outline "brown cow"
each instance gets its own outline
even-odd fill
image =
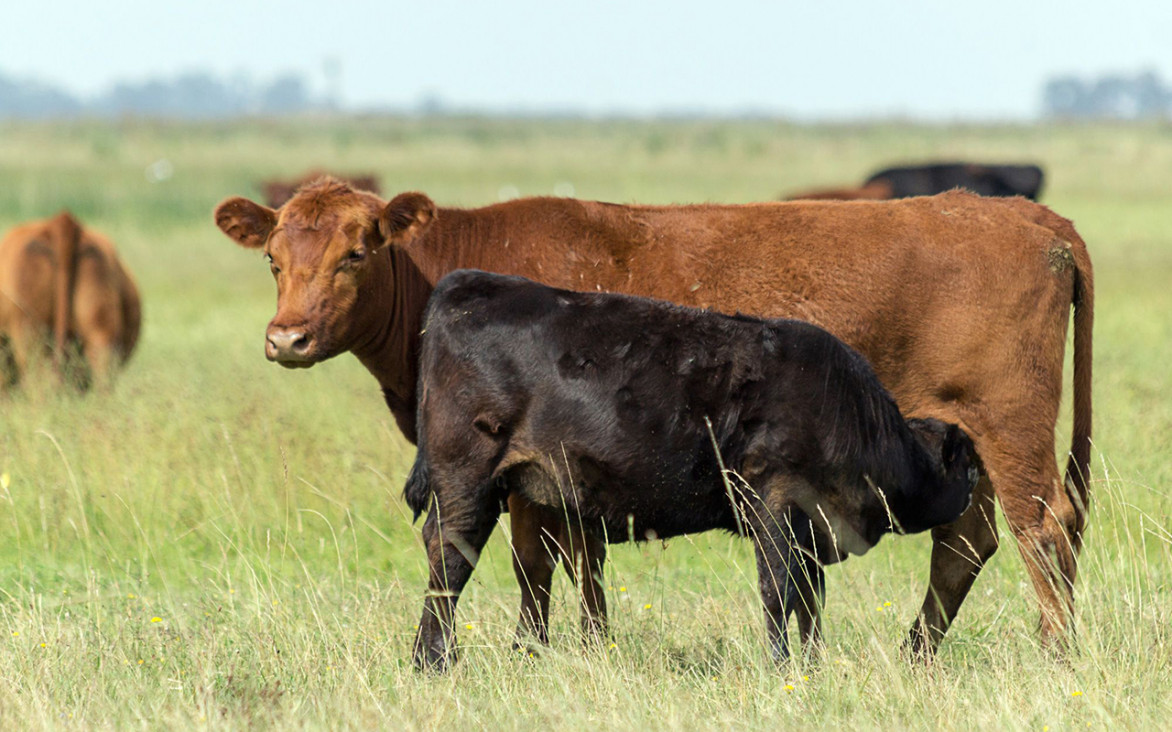
[[[107,386],[114,368],[129,359],[138,339],[142,307],[134,281],[120,261],[113,244],[98,232],[84,228],[65,210],[53,218],[21,224],[9,232],[0,243],[0,351],[0,365],[7,369],[6,382],[13,383],[49,349],[59,374],[84,390],[93,382]]]
[[[276,208],[281,206],[293,197],[298,189],[319,179],[330,176],[326,171],[319,169],[313,169],[298,178],[293,180],[279,179],[272,179],[262,182],[261,187],[268,206]],[[345,176],[333,176],[337,179],[348,183],[353,189],[371,192],[377,195],[381,195],[380,187],[376,176],[372,174],[357,174]]]
[[[789,201],[802,200],[885,200],[893,198],[891,185],[881,180],[868,183],[861,187],[847,188],[819,189],[791,195],[784,199]]]
[[[771,317],[794,317],[819,324],[864,354],[906,415],[957,423],[973,438],[985,470],[970,508],[958,522],[934,530],[930,586],[909,641],[915,652],[933,652],[986,560],[998,548],[992,501],[995,491],[1023,555],[1041,607],[1043,639],[1061,638],[1071,619],[1076,562],[1085,523],[1090,448],[1093,279],[1089,254],[1070,222],[1025,199],[991,199],[960,192],[889,202],[805,202],[738,205],[629,206],[551,198],[523,199],[472,210],[438,208],[422,193],[403,193],[388,203],[334,180],[309,185],[279,211],[236,197],[219,204],[214,217],[221,230],[242,246],[264,250],[277,282],[279,307],[267,330],[266,356],[288,367],[304,367],[351,350],[379,381],[388,405],[408,438],[415,440],[417,352],[423,307],[436,282],[454,268],[473,268],[528,276],[566,288],[650,295],[683,304]],[[605,547],[599,539],[510,494],[516,573],[522,588],[521,632],[545,640],[552,566],[542,537],[554,537],[572,575],[582,576],[585,627],[600,627],[605,613],[601,573]],[[1074,429],[1065,484],[1054,459],[1055,428],[1060,401],[1065,339],[1074,306]],[[817,614],[798,619],[804,636],[817,634]]]

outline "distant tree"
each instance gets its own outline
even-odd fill
[[[315,106],[311,99],[304,79],[294,74],[287,74],[280,77],[267,86],[261,89],[258,95],[259,111],[268,114],[281,114],[305,111]]]
[[[10,78],[0,72],[0,118],[32,118],[37,119],[77,115],[82,109],[82,103],[66,92],[34,81],[27,81]]]
[[[189,118],[219,118],[255,114],[288,114],[328,107],[328,103],[313,99],[304,78],[290,72],[267,84],[258,85],[239,75],[223,81],[204,70],[181,74],[171,79],[149,79],[142,81],[117,83],[107,91],[87,103],[48,85],[8,78],[0,73],[0,118],[44,118],[85,115],[104,116],[135,116]]]
[[[1172,109],[1172,89],[1165,87],[1157,74],[1153,71],[1149,70],[1138,75],[1133,81],[1137,115],[1141,117],[1153,117],[1167,115]]]
[[[1043,103],[1046,116],[1064,118],[1086,116],[1090,115],[1089,102],[1089,94],[1084,83],[1076,77],[1066,76],[1052,79],[1046,83],[1043,93]]]
[[[1093,80],[1084,80],[1071,76],[1055,77],[1043,86],[1043,107],[1045,116],[1061,118],[1094,118],[1137,119],[1169,116],[1172,112],[1172,93],[1156,72],[1149,70],[1132,75],[1122,74],[1108,74]]]

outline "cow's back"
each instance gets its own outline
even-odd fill
[[[1071,298],[1074,267],[1061,267],[1074,232],[1067,221],[1028,201],[989,199],[957,192],[893,203],[854,202],[834,204],[799,202],[697,210],[646,210],[647,223],[659,234],[631,257],[627,276],[602,284],[603,288],[659,297],[690,305],[773,318],[790,317],[818,324],[863,353],[906,409],[916,409],[921,399],[908,400],[914,393],[954,382],[957,388],[998,380],[997,360],[981,350],[987,345],[1012,343],[1045,332],[1064,336]]]
[[[121,262],[113,244],[107,237],[87,229],[77,254],[73,316],[75,331],[93,340],[98,340],[116,349],[122,358],[127,358],[136,346],[140,327],[141,311],[140,298],[134,280]]]
[[[783,202],[737,205],[631,206],[539,197],[468,211],[444,209],[436,220],[437,233],[408,247],[428,250],[415,257],[429,280],[438,281],[451,265],[524,276],[553,286],[586,291],[608,291],[658,298],[681,304],[771,318],[788,317],[818,324],[865,355],[906,413],[946,418],[955,416],[932,406],[994,390],[1017,390],[1018,367],[1006,367],[1016,352],[1058,348],[1058,359],[1038,358],[1059,365],[1053,388],[1060,388],[1062,343],[1030,344],[1038,334],[1064,340],[1075,268],[1062,266],[1070,242],[1079,240],[1067,221],[1024,199],[993,199],[957,191],[936,196],[884,202]]]
[[[31,327],[47,330],[51,327],[54,310],[54,276],[56,268],[56,253],[44,223],[39,221],[20,225],[8,232],[0,242],[0,334],[17,327]]]

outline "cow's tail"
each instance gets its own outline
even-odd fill
[[[422,513],[427,509],[432,496],[429,464],[427,458],[427,453],[424,443],[420,440],[413,466],[404,487],[404,499],[413,512],[413,520],[417,520]]]
[[[77,253],[81,236],[81,227],[68,211],[62,211],[49,221],[49,225],[57,263],[55,278],[55,304],[53,330],[54,346],[54,358],[58,368],[64,373],[70,322],[72,313]]]
[[[1092,439],[1092,337],[1094,314],[1094,282],[1092,265],[1084,242],[1075,234],[1070,240],[1075,266],[1072,304],[1074,309],[1073,324],[1073,422],[1072,439],[1065,479],[1068,494],[1076,506],[1078,515],[1074,541],[1077,549],[1080,545],[1089,505],[1090,459]]]

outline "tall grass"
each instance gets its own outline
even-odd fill
[[[1172,128],[1158,126],[914,127],[895,125],[808,127],[766,122],[653,122],[370,119],[224,124],[122,124],[0,125],[0,227],[69,207],[115,240],[143,289],[145,323],[139,351],[113,392],[76,398],[35,382],[0,401],[0,728],[90,727],[599,728],[765,728],[774,726],[1069,729],[1163,726],[1172,710],[1172,572],[1171,469],[1172,243],[1166,224],[1172,198]],[[767,662],[751,544],[718,533],[612,550],[607,572],[614,638],[601,649],[580,647],[575,592],[562,575],[556,580],[551,649],[534,659],[510,649],[518,600],[504,524],[490,543],[457,610],[462,660],[448,678],[423,677],[410,669],[410,648],[426,578],[425,554],[399,494],[413,452],[399,435],[371,377],[348,355],[308,371],[286,372],[263,361],[261,336],[275,299],[267,269],[255,254],[238,249],[211,226],[210,209],[222,196],[257,193],[258,180],[318,165],[380,174],[387,192],[422,189],[441,203],[474,205],[496,200],[503,188],[544,195],[571,185],[576,196],[622,201],[759,200],[801,188],[848,183],[891,161],[942,157],[1041,161],[1050,177],[1043,198],[1080,227],[1096,264],[1096,462],[1091,520],[1077,588],[1078,647],[1063,660],[1038,646],[1034,597],[1010,538],[982,574],[932,667],[909,665],[898,650],[925,591],[929,540],[923,536],[895,539],[828,572],[827,650],[820,664],[774,670]],[[144,170],[160,158],[172,162],[174,177],[151,183]],[[1062,423],[1057,450],[1068,446],[1069,422]]]

